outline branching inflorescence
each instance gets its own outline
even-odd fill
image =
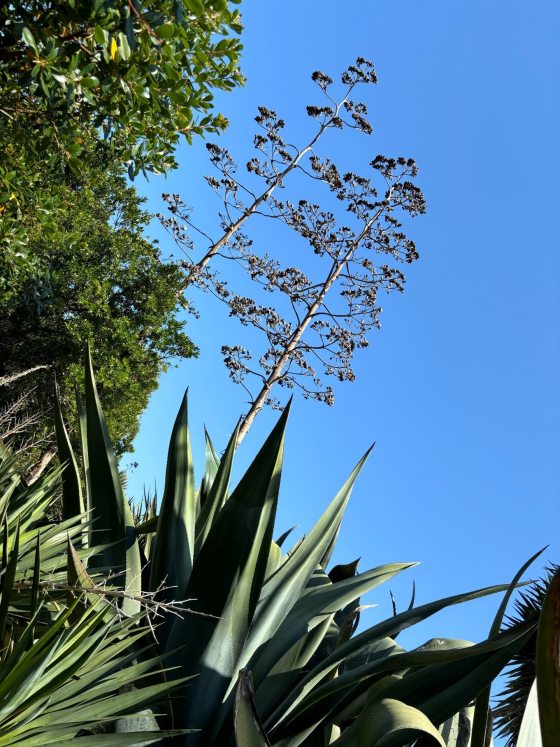
[[[242,324],[260,331],[266,339],[266,350],[255,362],[250,351],[242,345],[223,345],[222,351],[231,379],[247,388],[250,406],[240,430],[240,441],[264,404],[279,405],[270,393],[275,386],[300,389],[304,396],[330,404],[335,400],[332,386],[321,381],[323,376],[351,382],[355,377],[352,364],[355,351],[368,345],[368,332],[380,326],[379,291],[404,291],[405,277],[400,265],[411,263],[419,257],[414,242],[402,231],[401,214],[415,216],[426,212],[422,191],[412,182],[419,170],[411,158],[389,158],[379,155],[371,160],[369,176],[341,171],[333,161],[318,154],[316,145],[329,129],[357,130],[367,135],[372,133],[365,104],[351,98],[357,87],[378,82],[372,63],[361,57],[340,76],[344,92],[337,100],[331,92],[334,80],[317,70],[312,76],[326,100],[325,106],[307,106],[307,113],[318,125],[306,146],[300,149],[284,140],[285,122],[273,111],[261,106],[256,121],[260,129],[253,142],[257,154],[246,163],[247,183],[240,181],[237,164],[226,149],[213,143],[207,146],[212,164],[219,174],[205,178],[222,200],[220,239],[214,240],[191,223],[190,210],[178,195],[164,195],[170,215],[159,218],[188,258],[180,262],[185,271],[184,291],[194,285],[214,294]],[[304,272],[265,252],[257,252],[245,230],[245,221],[256,215],[281,222],[306,242],[315,257]],[[237,294],[219,272],[219,261],[234,261],[261,290],[272,294],[273,304],[261,303],[245,294]],[[328,207],[306,199],[281,199],[275,195],[293,171],[326,189]],[[195,259],[196,246],[191,228],[211,243],[200,259]]]

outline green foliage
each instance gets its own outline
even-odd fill
[[[28,125],[19,133],[30,143],[34,134],[36,154],[46,147],[48,166],[61,160],[79,173],[85,144],[93,138],[105,157],[127,164],[132,176],[142,171],[164,171],[176,165],[172,154],[182,134],[190,141],[193,136],[222,130],[227,123],[223,116],[212,112],[214,89],[230,90],[243,81],[237,67],[241,46],[234,34],[241,32],[240,14],[225,0],[135,0],[130,2],[109,0],[65,0],[55,3],[27,0],[0,7],[0,100],[4,124],[17,129],[22,121]],[[9,183],[6,171],[0,181]]]
[[[519,651],[513,656],[506,674],[504,690],[499,694],[493,712],[497,734],[505,740],[506,747],[513,747],[517,744],[519,733],[530,691],[537,676],[537,628],[533,634]],[[513,630],[529,623],[538,624],[546,594],[557,567],[552,565],[548,570],[546,577],[533,583],[521,592],[515,600],[514,609],[506,621],[505,630]]]
[[[488,717],[490,697],[490,686],[478,696],[476,703],[473,717],[471,742],[473,747],[487,747],[490,737],[491,723]],[[500,605],[491,627],[489,635],[489,639],[495,639],[499,632],[505,615],[509,600],[513,594],[518,583],[529,567],[543,552],[544,548],[530,558],[519,570],[513,580]]]
[[[109,745],[142,744],[150,737],[162,737],[163,733],[117,735],[111,732],[116,720],[162,702],[172,690],[161,671],[162,657],[148,652],[140,661],[130,654],[132,645],[146,639],[146,631],[139,626],[140,615],[123,618],[115,613],[115,608],[101,596],[91,593],[91,604],[84,605],[84,579],[73,574],[76,567],[83,567],[86,550],[72,548],[71,539],[79,544],[83,525],[90,520],[83,513],[57,524],[49,521],[48,511],[60,488],[60,469],[51,472],[29,488],[14,467],[13,457],[2,447],[0,453],[0,521],[2,525],[0,550],[0,746],[36,747],[77,740],[84,744]],[[134,690],[128,687],[131,680],[136,684]]]
[[[175,264],[165,261],[157,245],[146,240],[141,234],[150,217],[142,208],[142,201],[116,170],[91,171],[66,183],[50,185],[50,192],[57,205],[56,218],[47,232],[42,230],[42,217],[26,216],[26,222],[30,230],[30,246],[37,272],[31,275],[21,274],[18,279],[9,275],[10,257],[0,259],[0,266],[9,280],[3,288],[11,293],[0,317],[0,374],[13,374],[42,364],[47,367],[0,390],[0,403],[13,399],[19,393],[36,386],[29,406],[44,414],[38,432],[49,436],[51,430],[52,376],[57,373],[61,386],[61,398],[67,410],[74,401],[73,387],[82,381],[84,345],[90,339],[98,363],[97,376],[108,421],[119,453],[128,449],[137,430],[139,417],[169,360],[176,357],[188,357],[196,352],[175,313],[181,308],[182,271]],[[38,298],[34,289],[37,275],[50,281],[42,284],[43,296]]]
[[[538,620],[538,629],[512,660],[513,667],[509,673],[507,687],[500,697],[500,702],[496,710],[501,734],[507,736],[507,744],[519,747],[556,747],[560,730],[560,702],[558,686],[560,682],[560,669],[559,648],[560,632],[558,623],[560,608],[560,570],[556,565],[548,569],[548,578],[537,581],[516,600],[516,618],[510,620],[510,627],[516,626],[530,619]]]
[[[173,154],[182,136],[190,143],[194,135],[220,132],[227,124],[225,117],[213,111],[214,90],[230,90],[243,82],[238,67],[241,45],[236,35],[242,30],[235,0],[61,0],[55,3],[38,0],[24,0],[13,3],[0,3],[0,287],[0,308],[8,304],[21,305],[23,298],[40,308],[59,291],[64,271],[59,266],[60,227],[73,220],[71,205],[76,209],[76,184],[102,182],[128,172],[130,179],[139,173],[163,173],[177,165]],[[78,206],[83,231],[103,228],[94,219],[88,227],[83,207]],[[158,288],[154,288],[153,303],[158,304]],[[117,336],[125,335],[127,330],[114,330]],[[118,371],[111,374],[119,387]],[[105,361],[100,350],[96,360]],[[76,256],[79,264],[86,258]]]
[[[162,601],[164,621],[156,637],[160,653],[172,654],[177,678],[197,674],[173,704],[173,719],[161,718],[162,727],[176,726],[200,730],[174,740],[179,746],[308,747],[354,744],[406,746],[420,736],[429,744],[443,744],[438,727],[472,703],[534,632],[534,622],[476,644],[439,638],[408,652],[395,641],[401,631],[452,605],[504,590],[510,594],[515,585],[491,587],[411,608],[356,634],[362,595],[416,564],[392,563],[358,573],[356,562],[338,565],[326,573],[353,485],[368,455],[364,456],[310,532],[285,553],[272,538],[281,477],[286,410],[235,489],[229,490],[236,435],[235,430],[221,460],[207,437],[207,470],[197,492],[194,487],[186,402],[184,398],[171,437],[164,495],[156,522],[152,506],[136,530],[119,517],[122,493],[114,467],[101,502],[90,501],[96,528],[111,529],[112,543],[121,532],[121,552],[110,561],[112,574],[124,594],[129,586],[129,556],[140,553],[151,572],[141,574],[145,592]],[[88,432],[106,430],[89,371],[86,391]],[[110,443],[105,437],[88,445],[90,474],[93,468],[94,448],[105,452],[95,456],[98,464],[115,464]],[[189,614],[173,615],[167,609],[189,599]]]

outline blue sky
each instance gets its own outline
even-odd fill
[[[337,387],[334,408],[296,398],[289,424],[278,524],[279,531],[297,523],[299,533],[309,529],[371,441],[377,445],[358,482],[344,522],[335,559],[344,563],[361,555],[361,570],[386,562],[418,560],[423,564],[391,585],[402,608],[407,603],[412,579],[416,579],[419,603],[485,585],[508,582],[527,557],[548,543],[545,560],[559,560],[560,293],[559,146],[560,105],[558,32],[560,5],[548,1],[530,4],[509,0],[414,3],[316,1],[271,3],[246,0],[241,5],[245,23],[243,69],[248,81],[243,90],[218,97],[218,107],[232,122],[222,142],[245,162],[259,103],[275,109],[285,118],[295,141],[304,136],[308,123],[304,106],[317,98],[308,76],[316,69],[337,74],[360,54],[375,61],[380,83],[367,97],[375,134],[370,138],[333,138],[328,149],[336,161],[353,169],[378,154],[413,156],[421,168],[419,180],[428,202],[428,214],[406,225],[421,251],[421,260],[409,268],[406,294],[384,300],[383,326],[356,362],[357,382]],[[201,465],[203,423],[221,450],[244,405],[244,392],[229,381],[218,351],[223,343],[243,343],[243,331],[230,323],[210,300],[194,297],[202,316],[187,329],[202,353],[166,373],[143,418],[133,458],[141,465],[129,475],[129,491],[140,495],[144,484],[162,486],[166,444],[184,388],[189,385],[195,455]],[[201,176],[210,172],[203,143],[179,150],[180,169],[167,178],[153,178],[143,189],[154,212],[161,209],[161,191],[179,192],[194,209],[197,220],[209,227],[218,207]],[[487,634],[497,597],[440,613],[407,638],[411,644],[436,635],[477,640]],[[247,464],[275,420],[275,413],[263,412],[239,451],[238,469]],[[390,614],[388,589],[380,588],[367,600],[380,606],[365,613],[365,623]],[[275,238],[257,229],[255,240],[275,244]]]

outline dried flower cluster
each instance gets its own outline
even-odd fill
[[[349,382],[355,379],[352,363],[355,351],[368,345],[368,332],[380,326],[379,291],[404,290],[405,277],[400,267],[419,258],[415,245],[402,230],[401,215],[415,216],[426,212],[422,191],[412,182],[419,170],[412,159],[377,156],[370,162],[368,175],[340,171],[335,163],[317,153],[316,147],[323,134],[330,129],[354,129],[368,135],[372,133],[365,104],[350,97],[357,86],[377,82],[372,62],[360,58],[340,76],[345,91],[337,100],[331,93],[333,79],[318,70],[311,76],[326,99],[326,104],[307,106],[307,114],[318,123],[318,129],[303,149],[286,142],[284,134],[285,123],[274,111],[260,106],[256,121],[260,130],[252,141],[257,154],[246,163],[247,183],[240,181],[237,165],[227,149],[211,143],[207,147],[217,174],[206,179],[221,199],[221,236],[217,242],[191,224],[190,210],[177,195],[164,195],[170,214],[161,220],[189,259],[182,262],[186,274],[185,291],[192,283],[214,294],[243,325],[262,332],[267,346],[257,360],[243,345],[223,345],[222,351],[231,379],[247,388],[250,407],[240,432],[241,439],[264,404],[279,405],[270,394],[275,386],[300,389],[304,395],[332,405],[334,398],[332,386],[323,384],[322,375]],[[282,259],[254,249],[252,241],[242,228],[249,218],[258,215],[279,221],[304,240],[316,256],[312,278],[297,267],[283,265]],[[290,172],[297,172],[326,189],[328,208],[308,199],[277,199],[276,188],[284,188]],[[244,269],[248,278],[262,291],[272,294],[273,304],[266,304],[233,290],[220,274],[219,261],[232,260]],[[197,262],[192,257],[195,250],[192,228],[211,242],[209,248]]]

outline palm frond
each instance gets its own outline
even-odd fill
[[[517,653],[513,656],[505,676],[506,682],[504,689],[496,697],[496,704],[493,709],[494,725],[498,737],[506,738],[505,747],[515,747],[530,690],[536,677],[536,658],[537,630],[536,630]],[[542,606],[550,581],[558,567],[552,563],[546,570],[546,576],[536,581],[520,592],[515,601],[513,613],[506,618],[505,630],[512,631],[531,622],[538,623]]]

